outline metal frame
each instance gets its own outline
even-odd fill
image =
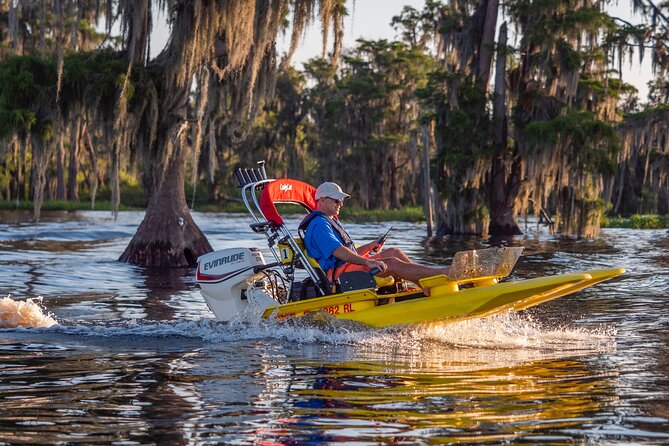
[[[314,268],[299,247],[295,239],[288,229],[285,224],[277,225],[268,221],[261,208],[258,197],[258,192],[263,190],[264,186],[276,180],[274,179],[268,179],[264,167],[264,162],[262,162],[260,170],[256,169],[238,169],[236,175],[242,189],[241,194],[243,202],[249,212],[256,223],[249,226],[256,232],[262,232],[266,237],[268,241],[268,245],[275,259],[280,266],[284,268],[279,255],[275,247],[277,240],[288,243],[293,251],[294,259],[300,259],[304,268],[315,284],[322,296],[326,294],[321,285],[321,279]],[[280,203],[300,204],[301,203],[285,201]]]

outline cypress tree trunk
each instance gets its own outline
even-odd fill
[[[422,167],[423,183],[423,200],[427,225],[427,237],[433,237],[434,216],[432,186],[430,171],[430,144],[427,125],[426,127],[425,123],[422,127],[423,149]]]
[[[70,150],[68,174],[68,196],[71,201],[79,201],[77,178],[79,170],[79,157],[80,139],[81,117],[78,113],[71,127]]]
[[[557,197],[557,206],[556,219],[560,225],[560,232],[565,235],[574,236],[578,238],[594,238],[599,235],[601,218],[604,210],[604,206],[602,202],[595,197],[582,196],[576,188],[569,186],[564,186],[560,191]],[[582,192],[587,194],[587,190]]]
[[[163,105],[167,111],[163,117],[165,124],[158,133],[156,144],[167,155],[163,164],[159,163],[150,170],[153,182],[152,191],[145,216],[136,233],[119,260],[139,265],[166,267],[176,267],[195,266],[198,257],[213,250],[205,236],[193,220],[188,207],[185,192],[185,171],[186,159],[185,138],[187,133],[185,117],[188,100],[188,89],[183,87],[168,86],[164,94]]]
[[[139,265],[168,267],[183,266],[195,266],[198,256],[212,251],[211,246],[202,232],[194,222],[187,205],[184,186],[185,172],[185,151],[178,149],[179,153],[174,155],[166,167],[164,179],[152,195],[147,208],[146,214],[135,235],[119,260]]]
[[[514,235],[518,235],[522,234],[516,222],[514,201],[518,193],[521,182],[520,175],[520,161],[516,157],[511,163],[508,175],[506,164],[501,156],[495,156],[492,161],[491,174],[489,185],[490,217],[491,217],[489,233],[494,236]]]
[[[521,182],[521,162],[519,157],[515,156],[507,166],[505,159],[507,148],[508,122],[505,102],[507,93],[505,80],[506,64],[506,52],[504,48],[507,42],[507,26],[504,22],[500,28],[496,67],[496,72],[494,89],[495,93],[493,107],[493,141],[497,152],[492,159],[489,180],[487,185],[490,210],[490,224],[489,233],[494,236],[515,235],[522,234],[516,222],[515,201],[519,191]]]
[[[30,178],[31,175],[30,170],[31,164],[26,162],[27,149],[28,141],[20,142],[16,136],[13,141],[18,155],[15,159],[16,160],[17,180],[17,186],[16,201],[25,200],[29,197],[26,194],[26,178]]]
[[[56,195],[56,199],[61,200],[67,200],[65,185],[65,179],[64,154],[63,137],[62,133],[59,133],[58,138],[59,138],[57,148],[57,180]]]
[[[82,135],[83,143],[89,155],[91,165],[89,177],[91,200],[91,208],[95,210],[95,204],[96,196],[99,184],[98,177],[97,157],[92,142],[87,123],[84,123],[82,130]]]
[[[391,203],[390,204],[392,209],[399,209],[402,207],[400,198],[402,193],[401,186],[402,182],[400,176],[402,172],[402,168],[399,164],[398,158],[398,151],[395,147],[392,151],[391,166],[390,164],[391,174],[391,194],[390,192]]]
[[[494,36],[496,27],[499,5],[499,0],[485,0],[485,4],[483,26],[481,32],[481,40],[479,48],[478,73],[477,74],[479,81],[484,90],[487,90],[489,81],[492,58],[494,42]]]
[[[482,194],[480,190],[473,188],[463,188],[451,197],[446,200],[441,200],[441,210],[439,216],[439,225],[436,236],[440,236],[456,234],[461,235],[474,235],[487,236],[490,223],[490,219],[485,204],[482,199]]]

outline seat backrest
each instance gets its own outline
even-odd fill
[[[291,246],[287,243],[283,243],[279,242],[277,246],[280,256],[280,260],[283,264],[288,265],[292,263],[295,255]],[[300,238],[295,238],[295,242],[300,249],[305,258],[309,261],[310,265],[316,269],[321,269],[319,264],[314,258],[309,256],[307,252],[302,239]]]
[[[260,208],[267,221],[279,225],[285,223],[276,208],[276,203],[291,203],[300,205],[310,212],[315,209],[316,205],[315,196],[316,189],[312,186],[299,180],[287,179],[278,179],[265,185],[260,198]]]
[[[293,239],[300,250],[302,255],[302,259],[306,258],[314,271],[325,294],[330,294],[335,292],[335,288],[331,282],[328,279],[326,274],[315,259],[307,254],[303,241],[300,237],[299,239]],[[290,244],[279,242],[277,246],[279,253],[279,258],[283,265],[293,265],[298,268],[304,268],[302,261],[299,257],[295,260],[295,254]]]

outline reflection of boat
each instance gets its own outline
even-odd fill
[[[570,294],[623,273],[623,268],[602,269],[515,281],[500,282],[509,275],[523,248],[494,248],[456,253],[451,268],[451,277],[441,275],[422,279],[417,286],[388,278],[378,278],[364,272],[344,273],[337,283],[330,283],[315,261],[306,254],[301,239],[294,237],[285,224],[275,205],[288,203],[300,205],[309,211],[315,208],[314,188],[306,183],[290,179],[268,180],[262,165],[260,169],[244,169],[236,172],[242,191],[242,198],[254,221],[250,226],[252,230],[266,236],[275,262],[266,263],[259,250],[244,248],[225,249],[201,256],[198,260],[197,279],[207,304],[219,320],[227,320],[248,309],[260,310],[264,318],[298,317],[317,311],[327,312],[337,318],[353,320],[377,327],[440,320],[450,321],[486,316],[510,310],[521,310],[555,298]],[[295,277],[298,270],[305,271],[307,278],[300,280]],[[430,290],[427,298],[422,290]]]

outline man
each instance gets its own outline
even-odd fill
[[[332,182],[325,182],[318,187],[315,194],[316,204],[316,209],[304,219],[299,227],[306,231],[304,238],[305,246],[309,255],[316,259],[330,281],[335,281],[343,272],[354,271],[370,271],[378,268],[378,275],[382,277],[392,276],[404,279],[418,284],[420,279],[432,276],[449,273],[449,267],[431,267],[413,263],[404,252],[396,248],[391,248],[381,251],[384,243],[377,240],[356,248],[349,236],[335,217],[337,217],[345,199],[351,196],[343,192],[340,186]]]

